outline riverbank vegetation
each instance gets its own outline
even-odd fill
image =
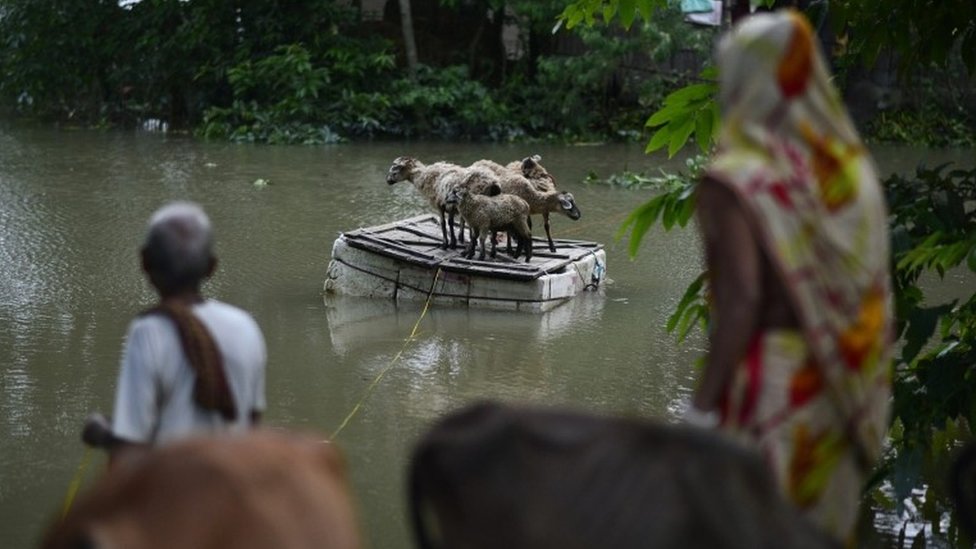
[[[5,112],[61,125],[93,127],[164,127],[210,139],[242,142],[322,144],[354,139],[415,138],[508,141],[533,140],[583,141],[640,140],[649,137],[642,124],[647,112],[658,109],[669,92],[688,83],[705,83],[711,76],[698,74],[709,58],[717,30],[686,24],[678,10],[661,4],[651,19],[638,18],[626,29],[611,26],[553,27],[569,0],[389,0],[255,1],[191,0],[0,0],[0,107]],[[976,116],[971,81],[959,77],[965,49],[959,46],[959,62],[894,81],[898,51],[882,51],[880,68],[851,63],[851,51],[837,57],[845,83],[862,125],[877,140],[934,145],[970,145],[976,141]],[[676,148],[680,136],[667,143]]]
[[[138,128],[148,120],[163,120],[169,129],[193,132],[204,138],[249,142],[318,144],[351,139],[390,138],[427,138],[507,141],[527,139],[601,140],[639,138],[640,114],[686,76],[672,60],[684,56],[692,66],[707,55],[714,32],[686,28],[674,12],[635,32],[593,28],[580,33],[550,32],[565,1],[479,1],[413,0],[411,41],[416,61],[408,65],[402,15],[397,2],[161,0],[124,1],[106,0],[0,0],[0,104],[18,115],[65,125]]]

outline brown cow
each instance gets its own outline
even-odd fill
[[[172,548],[295,548],[356,549],[362,545],[341,455],[334,446],[306,437],[268,431],[255,431],[246,435],[199,438],[171,444],[117,464],[84,495],[64,520],[51,526],[42,548],[123,547],[129,549]]]
[[[410,470],[410,503],[416,537],[421,548],[507,549],[756,548],[834,548],[834,541],[805,521],[779,494],[760,457],[707,431],[627,419],[613,419],[566,412],[514,408],[482,403],[449,416],[430,430],[415,449]]]

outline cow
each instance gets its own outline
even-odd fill
[[[607,418],[574,412],[483,403],[454,412],[433,426],[421,439],[413,451],[408,476],[408,489],[414,534],[419,548],[512,549],[748,548],[809,549],[839,547],[833,539],[809,523],[779,493],[771,475],[758,455],[715,433],[695,428],[624,418]]]
[[[180,548],[295,548],[358,549],[363,544],[341,454],[335,446],[311,437],[260,429],[247,434],[192,438],[160,447],[117,463],[82,497],[68,514],[50,527],[42,544],[42,548],[73,548],[124,547],[128,549]]]

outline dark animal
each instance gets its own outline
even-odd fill
[[[334,446],[309,438],[277,433],[256,431],[250,434],[193,439],[168,445],[117,464],[82,497],[64,520],[51,525],[42,548],[115,548],[138,549],[165,548],[295,548],[358,549],[362,544],[341,456]]]
[[[410,508],[419,548],[512,549],[760,548],[779,549],[835,547],[833,540],[808,523],[781,496],[760,457],[710,432],[628,419],[603,418],[575,413],[479,404],[452,414],[434,426],[415,447],[409,473]]]

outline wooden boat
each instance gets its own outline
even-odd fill
[[[324,291],[342,295],[417,300],[425,300],[430,293],[434,303],[484,308],[538,312],[547,311],[585,291],[599,289],[606,276],[606,257],[602,244],[578,240],[554,239],[556,252],[550,252],[546,240],[534,239],[533,256],[530,262],[509,257],[501,244],[496,258],[477,259],[477,254],[470,260],[463,257],[464,247],[443,250],[439,219],[433,215],[423,215],[386,224],[342,233],[334,243]]]

